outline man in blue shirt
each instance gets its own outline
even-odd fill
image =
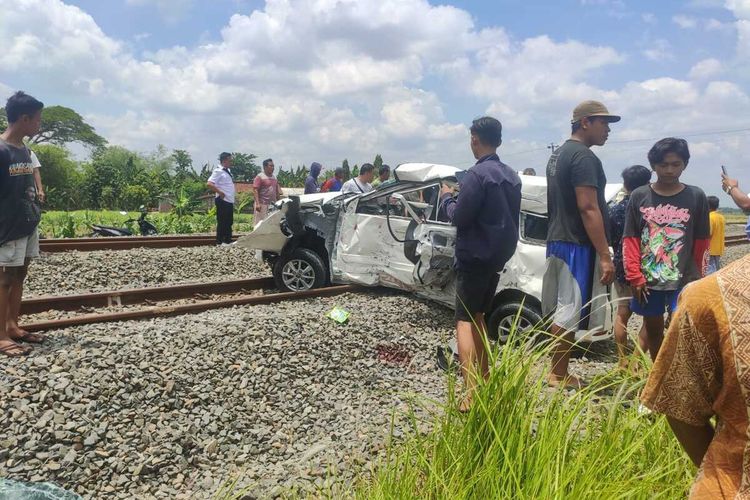
[[[521,182],[517,174],[509,167],[501,162],[496,152],[501,143],[502,127],[499,121],[491,117],[484,117],[474,120],[470,129],[470,146],[477,163],[468,170],[460,182],[460,192],[458,198],[454,200],[452,187],[444,186],[441,195],[442,209],[457,230],[455,265],[456,275],[456,303],[455,314],[459,355],[467,396],[461,404],[460,411],[468,411],[479,375],[487,379],[489,372],[487,352],[485,346],[487,329],[484,316],[490,311],[499,280],[499,273],[515,252],[518,239],[521,195]]]

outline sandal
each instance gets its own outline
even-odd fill
[[[33,333],[23,330],[18,330],[21,332],[20,336],[15,337],[11,337],[14,341],[19,342],[25,342],[30,343],[39,344],[43,343],[46,339],[46,337],[42,335]]]
[[[562,379],[557,379],[551,376],[548,377],[547,382],[548,386],[552,388],[561,388],[565,390],[580,390],[584,388],[589,384],[581,380],[576,377],[568,375]]]
[[[0,354],[3,354],[9,357],[18,357],[28,355],[32,348],[26,348],[18,344],[9,338],[5,340],[0,340]]]

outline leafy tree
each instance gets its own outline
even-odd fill
[[[76,162],[72,159],[69,151],[62,147],[49,144],[41,144],[32,146],[42,166],[41,175],[47,197],[46,206],[53,209],[76,209],[82,206],[83,198],[81,190],[82,175]]]
[[[141,185],[129,185],[124,188],[121,195],[120,208],[127,210],[137,210],[142,205],[148,205],[150,196],[149,190],[145,187]]]
[[[207,181],[211,174],[214,168],[213,165],[209,164],[210,163],[207,163],[203,164],[200,172],[198,176],[198,178],[204,182],[208,182]]]
[[[43,108],[40,131],[29,141],[33,144],[47,143],[57,145],[62,145],[70,143],[79,143],[93,149],[105,146],[107,141],[96,133],[94,128],[88,124],[84,120],[78,113],[71,109],[63,106],[51,106]],[[5,129],[7,125],[7,117],[4,107],[0,111],[0,129]]]
[[[345,181],[350,179],[351,178],[351,174],[350,167],[348,161],[348,159],[344,159],[342,163],[342,167]]]
[[[189,153],[185,150],[181,150],[173,150],[172,157],[175,164],[175,176],[177,181],[180,182],[195,175],[193,168],[192,159]]]
[[[375,167],[375,171],[376,175],[379,174],[381,168],[383,164],[383,162],[382,158],[380,154],[376,154],[375,161],[374,159],[373,166]]]
[[[351,172],[351,177],[358,177],[359,175],[359,167],[356,163]]]
[[[260,172],[260,167],[253,161],[258,157],[255,155],[250,153],[232,152],[232,173],[235,182],[252,182],[255,176]]]
[[[0,108],[0,133],[4,132],[8,125],[7,118],[4,108]]]

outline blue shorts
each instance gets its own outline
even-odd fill
[[[550,240],[547,244],[547,259],[545,273],[543,279],[542,302],[543,315],[551,317],[554,324],[568,331],[584,330],[588,328],[591,303],[596,252],[592,246]]]
[[[642,305],[634,298],[631,299],[630,306],[632,312],[642,316],[663,316],[666,311],[670,313],[674,312],[677,307],[677,302],[681,289],[664,291],[660,290],[653,290],[649,289],[649,293],[646,303]]]

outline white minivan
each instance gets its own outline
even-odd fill
[[[278,289],[298,291],[325,286],[331,283],[349,283],[370,286],[383,286],[408,291],[451,307],[455,305],[455,275],[453,269],[456,228],[441,219],[439,200],[442,182],[457,185],[462,169],[446,165],[423,163],[405,163],[394,169],[395,181],[366,194],[323,193],[282,199],[252,233],[239,239],[238,245],[262,251],[262,258],[271,266]],[[545,177],[522,176],[522,197],[519,241],[516,252],[502,271],[492,310],[487,319],[491,338],[503,341],[514,322],[523,330],[542,322],[541,297],[546,255],[547,215]],[[588,329],[578,332],[577,341],[594,341],[610,338],[611,313],[607,295],[603,294],[592,302]],[[622,184],[607,184],[606,199],[611,201],[621,189]]]

